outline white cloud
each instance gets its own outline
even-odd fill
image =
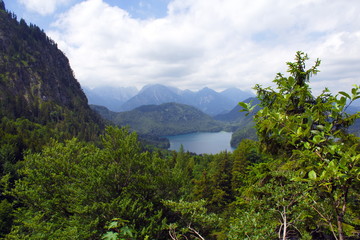
[[[296,50],[306,51],[313,59],[318,57],[324,61],[320,68],[321,72],[316,78],[320,82],[313,84],[314,88],[321,88],[325,86],[335,86],[335,90],[352,87],[351,78],[355,84],[360,82],[360,16],[360,2],[356,0],[341,1],[317,0],[290,1],[284,0],[226,0],[174,0],[168,6],[168,14],[165,18],[141,20],[134,19],[123,9],[111,6],[100,0],[88,0],[76,5],[58,18],[50,34],[69,58],[76,75],[81,84],[88,86],[104,85],[131,86],[139,87],[152,83],[161,83],[182,88],[199,89],[206,86],[219,89],[234,86],[249,90],[257,83],[268,86],[278,71],[286,71],[285,62],[292,61]]]
[[[70,3],[73,0],[18,0],[20,3],[24,5],[27,9],[31,11],[36,12],[42,15],[48,15],[54,13],[57,7]]]

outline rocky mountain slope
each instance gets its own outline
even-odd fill
[[[89,108],[86,97],[79,83],[74,77],[73,72],[66,57],[57,47],[56,43],[46,36],[44,32],[36,26],[31,24],[29,25],[22,19],[18,21],[15,15],[6,11],[5,6],[1,0],[0,13],[0,117],[7,117],[13,119],[23,117],[35,122],[43,124],[50,124],[55,128],[70,130],[72,135],[88,137],[98,131],[101,124],[100,118]]]

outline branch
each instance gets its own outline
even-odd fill
[[[312,205],[310,205],[323,219],[327,222],[330,227],[331,230],[335,239],[338,240],[337,236],[336,235],[333,227],[331,221],[326,218],[319,210]]]
[[[177,235],[176,237],[176,232],[175,228],[170,228],[169,230],[169,234],[172,240],[178,240]]]
[[[176,236],[175,230],[173,229],[169,229],[169,233],[168,231],[170,237],[171,237],[172,240],[178,240]]]
[[[290,225],[302,236],[301,232],[300,231],[295,225],[291,223]]]
[[[198,233],[200,232],[198,232],[189,225],[188,228],[197,236],[202,240],[206,240]]]
[[[281,224],[281,225],[278,232],[278,238],[281,239],[281,234],[283,226],[283,224]]]
[[[324,161],[324,159],[318,151],[316,150],[315,152],[318,156],[320,159]]]

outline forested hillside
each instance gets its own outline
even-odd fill
[[[95,140],[104,129],[101,118],[89,108],[86,97],[82,91],[80,85],[74,77],[67,58],[57,47],[56,43],[47,37],[44,32],[34,25],[27,25],[23,19],[18,21],[15,14],[6,11],[3,1],[0,1],[0,137],[0,176],[5,184],[0,186],[0,238],[9,232],[12,224],[12,207],[14,203],[14,198],[5,194],[6,186],[12,186],[18,178],[18,171],[21,165],[25,152],[38,152],[52,139],[61,141],[75,137],[84,140]]]
[[[182,104],[174,103],[166,103],[159,105],[145,105],[137,108],[131,111],[123,112],[112,112],[101,107],[92,106],[92,108],[104,117],[104,118],[109,120],[118,126],[128,126],[133,130],[140,134],[151,135],[156,136],[173,135],[205,131],[211,132],[212,131],[220,131],[224,128],[224,124],[218,121],[213,120],[212,118],[194,107]]]
[[[73,136],[80,136],[89,139],[99,133],[99,127],[100,119],[90,109],[87,103],[87,99],[76,79],[75,79],[68,60],[65,56],[57,47],[56,43],[47,37],[44,32],[34,25],[28,26],[22,18],[19,23],[15,15],[6,11],[3,4],[0,12],[0,117],[7,117],[11,119],[22,117],[34,122],[49,125],[64,132],[69,132]]]
[[[67,60],[45,34],[35,26],[27,26],[24,21],[17,22],[15,15],[5,11],[4,3],[0,0],[1,91],[0,166],[0,238],[5,239],[173,239],[220,239],[308,239],[351,240],[360,238],[360,140],[347,131],[360,116],[359,112],[347,113],[348,105],[360,99],[360,86],[355,86],[349,93],[343,92],[333,96],[327,89],[318,96],[312,95],[309,83],[311,76],[317,74],[321,61],[316,61],[314,67],[306,68],[307,54],[296,52],[295,61],[288,63],[288,76],[279,73],[274,80],[275,88],[256,86],[260,109],[248,102],[241,103],[242,110],[253,116],[258,140],[242,140],[232,154],[227,151],[212,155],[196,155],[181,150],[177,152],[158,149],[145,150],[136,133],[124,128],[109,126],[101,133],[102,125],[89,107],[78,83],[74,78]],[[138,109],[142,114],[149,113],[159,107],[171,113],[177,108],[183,109],[182,116],[188,118],[186,109],[174,104],[159,106],[149,106]],[[168,118],[175,122],[178,116],[169,114]]]
[[[254,116],[259,109],[259,106],[255,107],[255,109],[249,114],[241,111],[242,107],[239,104],[229,112],[225,114],[220,114],[215,116],[214,119],[227,123],[227,128],[232,132],[233,132],[230,143],[233,148],[237,147],[242,140],[246,139],[257,140],[256,131],[254,127],[255,124],[253,120]],[[242,102],[246,104],[250,104],[258,105],[259,103],[257,98],[251,97]]]

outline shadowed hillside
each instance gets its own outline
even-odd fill
[[[93,112],[89,107],[87,103],[87,99],[74,75],[67,58],[57,47],[56,43],[46,36],[46,34],[36,26],[31,24],[29,25],[22,19],[18,22],[15,15],[6,11],[3,3],[0,12],[0,117],[7,117],[13,119],[23,117],[37,123],[48,124],[60,130],[66,130],[69,134],[86,138],[91,138],[99,132],[100,119]]]

